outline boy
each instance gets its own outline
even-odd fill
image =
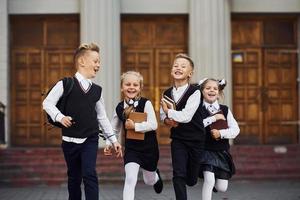
[[[95,77],[100,68],[99,47],[95,44],[83,44],[79,46],[74,55],[74,60],[77,71],[74,77],[74,85],[68,97],[65,108],[65,113],[61,113],[55,105],[63,94],[63,81],[58,81],[43,102],[43,108],[51,117],[53,121],[59,122],[64,126],[62,129],[62,147],[67,167],[69,200],[81,200],[81,190],[80,185],[83,180],[86,200],[99,200],[98,180],[96,170],[96,164],[98,145],[98,135],[100,126],[106,136],[113,144],[116,152],[121,156],[121,145],[118,143],[106,114],[104,106],[103,99],[101,94],[102,88],[89,80]]]
[[[205,130],[202,122],[202,118],[200,110],[200,103],[201,97],[200,90],[195,86],[188,84],[193,73],[194,65],[192,59],[185,54],[178,54],[175,58],[171,72],[174,82],[174,86],[166,90],[163,94],[167,96],[166,99],[171,98],[175,103],[176,108],[171,110],[162,98],[160,111],[161,119],[166,124],[171,126],[171,148],[173,172],[173,184],[177,200],[187,200],[186,188],[186,184],[191,186],[196,184],[199,171],[199,161],[201,157],[203,149],[205,136]]]

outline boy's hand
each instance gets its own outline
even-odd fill
[[[125,123],[125,127],[127,130],[130,129],[135,129],[135,125],[133,121],[134,120],[128,119],[127,119]]]
[[[112,154],[112,146],[111,145],[107,145],[104,149],[103,151],[105,156],[111,156]]]
[[[223,114],[215,114],[214,116],[216,119],[216,121],[221,120],[226,120]]]
[[[114,149],[116,153],[116,157],[118,158],[119,157],[123,157],[122,146],[118,143],[120,142],[115,142],[114,144],[113,142]]]
[[[67,128],[73,126],[71,125],[75,122],[73,122],[71,117],[70,116],[66,116],[62,118],[60,122],[63,126]]]
[[[162,99],[161,101],[161,106],[165,114],[166,113],[167,115],[168,111],[168,108],[166,102],[165,103]]]
[[[219,130],[213,129],[211,131],[211,136],[216,140],[220,140],[221,138],[221,136]]]
[[[167,118],[165,118],[164,121],[165,124],[172,127],[177,127],[178,126],[178,122],[175,121],[171,119]]]

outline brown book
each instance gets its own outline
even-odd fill
[[[136,112],[132,112],[130,113],[128,118],[132,120],[133,120],[134,123],[140,123],[146,121],[147,121],[147,113]],[[128,139],[140,140],[144,140],[144,138],[145,134],[141,132],[135,132],[134,129],[129,129],[131,130],[127,130],[126,137]]]
[[[162,99],[167,105],[168,108],[171,109],[176,110],[176,104],[174,100],[169,97],[165,95],[164,95]]]
[[[228,125],[227,120],[217,120],[217,121],[211,124],[210,127],[211,131],[213,129],[219,130],[226,129],[228,128]],[[221,111],[218,112],[218,113],[215,114],[223,114],[223,112]]]

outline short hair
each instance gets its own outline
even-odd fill
[[[94,43],[86,44],[88,43],[82,43],[76,50],[74,54],[74,61],[76,62],[78,58],[85,54],[88,51],[94,51],[98,53],[99,53],[100,50],[98,45]]]
[[[192,68],[194,69],[194,63],[191,58],[191,56],[190,58],[187,54],[183,53],[180,53],[176,55],[175,58],[176,59],[180,58],[184,58],[184,59],[188,60]]]

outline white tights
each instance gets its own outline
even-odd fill
[[[212,191],[214,186],[218,191],[224,192],[227,190],[228,184],[228,180],[222,179],[215,179],[214,173],[213,173],[209,171],[203,171],[204,181],[202,189],[202,200],[211,200],[212,196]]]
[[[135,187],[137,182],[138,174],[140,166],[139,164],[132,162],[125,164],[125,182],[123,192],[123,200],[134,200],[135,192]],[[153,185],[159,180],[158,173],[157,175],[156,171],[148,171],[143,169],[142,171],[143,175],[144,183],[148,185]]]

